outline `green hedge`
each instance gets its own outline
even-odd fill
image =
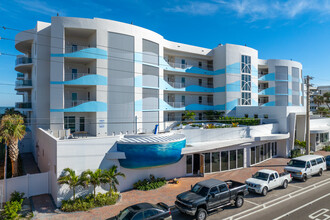
[[[219,122],[222,123],[228,124],[237,123],[240,125],[260,125],[260,119],[252,118],[243,118],[231,117],[225,116],[227,117],[219,117]]]
[[[152,175],[150,175],[150,179],[139,180],[139,181],[133,184],[133,188],[136,189],[140,190],[145,191],[151,190],[159,188],[163,186],[167,183],[165,178],[156,178]]]
[[[294,158],[299,157],[304,155],[300,153],[300,149],[294,149],[290,151],[292,152],[291,153],[290,158]]]
[[[324,146],[322,150],[325,151],[329,152],[330,150],[330,146],[325,146],[325,148]]]
[[[113,193],[110,197],[108,192],[104,194],[98,193],[95,198],[95,202],[92,194],[90,194],[85,197],[81,197],[77,198],[74,200],[62,200],[62,203],[61,210],[65,212],[82,211],[86,211],[93,208],[98,207],[106,206],[115,204],[118,199],[119,195],[115,193]]]
[[[304,141],[300,141],[296,139],[294,143],[296,144],[294,145],[299,145],[301,147],[306,149],[306,142]]]

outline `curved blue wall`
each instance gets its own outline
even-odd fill
[[[181,140],[183,141],[160,144],[123,144],[117,143],[117,150],[125,153],[126,159],[119,159],[120,165],[125,168],[133,169],[157,167],[172,164],[178,162],[182,158],[181,151],[185,146],[187,140]]]
[[[95,101],[91,101],[89,102],[88,102],[78,105],[74,107],[62,109],[50,109],[50,112],[107,112],[107,104],[103,102]]]
[[[72,85],[107,85],[107,77],[99,75],[93,74],[89,74],[91,75],[86,75],[81,77],[74,80],[64,81],[51,81],[50,84],[55,84]]]
[[[108,55],[107,51],[102,49],[96,48],[86,48],[75,52],[62,54],[51,54],[51,57],[72,57],[83,58],[100,59],[108,59]]]

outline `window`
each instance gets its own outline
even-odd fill
[[[192,155],[187,155],[186,158],[186,173],[188,174],[192,173]]]
[[[70,131],[72,134],[75,130],[75,116],[65,116],[64,119],[64,128],[66,129],[70,129]]]
[[[275,177],[278,178],[279,177],[277,172],[276,174],[275,172]]]
[[[248,118],[248,114],[244,114],[246,115],[243,117]]]
[[[243,55],[241,57],[241,72],[244,73],[251,73],[251,56]]]
[[[267,119],[268,119],[268,114],[264,114],[264,118]]]
[[[79,129],[81,131],[85,131],[85,117],[80,117],[79,122],[79,126],[80,124]]]
[[[241,87],[242,91],[251,91],[251,76],[249,75],[242,74],[241,77]]]
[[[228,169],[228,151],[225,151],[221,152],[221,171],[229,170]]]
[[[201,67],[202,67],[202,63],[203,62],[199,61],[198,66]]]
[[[255,156],[256,158],[256,154],[255,147],[251,147],[251,157],[250,161],[251,165],[255,164],[256,163]]]
[[[226,192],[227,190],[227,186],[225,185],[220,185],[219,188],[220,188],[220,192]]]
[[[219,191],[218,187],[212,187],[210,191],[210,194],[215,194],[219,193]]]
[[[316,160],[318,164],[324,163],[323,162],[322,158],[317,158]]]
[[[144,211],[144,218],[146,218],[151,217],[158,214],[158,211],[153,209],[149,210]]]
[[[254,114],[254,118],[258,118],[258,114]]]
[[[260,161],[260,146],[256,146],[256,163],[259,163]]]
[[[237,165],[236,167],[236,150],[232,150],[231,152],[230,150],[230,169],[236,169]]]
[[[181,80],[182,85],[184,86],[185,84],[185,77],[182,77]]]
[[[202,113],[199,113],[199,120],[202,120]]]
[[[244,149],[241,149],[237,150],[237,167],[240,168],[244,166]]]
[[[220,156],[219,152],[213,152],[212,155],[212,172],[216,172],[220,171]]]
[[[72,80],[77,79],[78,75],[77,77],[77,69],[72,69]]]
[[[202,96],[199,96],[199,104],[202,104]]]
[[[205,164],[204,162],[205,168],[205,173],[210,173],[211,172],[210,168],[211,169],[210,157],[210,153],[206,153],[204,154],[205,158],[204,156],[205,160]]]
[[[316,166],[317,164],[315,160],[311,160],[311,162],[312,166]]]
[[[270,180],[274,180],[275,178],[274,174],[271,174],[270,178],[268,179]]]
[[[241,105],[251,105],[251,93],[249,92],[242,92],[241,95]]]
[[[77,50],[78,46],[74,44],[72,44],[72,51],[70,52],[76,52],[78,49]]]
[[[185,96],[181,96],[181,101],[184,106],[185,104]]]
[[[202,86],[202,79],[198,79],[199,85],[200,86]]]
[[[137,214],[133,217],[133,220],[143,220],[143,212],[141,212]]]

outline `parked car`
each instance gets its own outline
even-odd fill
[[[277,171],[266,169],[262,169],[253,175],[252,178],[247,179],[245,183],[248,187],[248,190],[255,193],[261,194],[265,197],[267,195],[268,191],[274,189],[278,187],[282,187],[286,189],[288,185],[288,183],[292,181],[292,177],[291,174],[287,173],[280,173],[280,175]]]
[[[187,191],[178,195],[176,199],[175,205],[180,212],[193,216],[195,215],[197,220],[204,220],[207,218],[208,212],[218,209],[225,206],[232,205],[231,201],[234,201],[237,208],[240,208],[244,203],[244,196],[248,194],[247,186],[242,183],[230,180],[226,181],[222,181],[215,179],[210,179],[203,181],[199,182],[192,187],[190,191]]]
[[[161,203],[154,204],[146,203],[142,203],[136,204],[126,208],[120,212],[117,216],[116,216],[110,219],[115,220],[171,220],[172,218],[170,208],[164,203],[159,202]]]
[[[303,156],[295,158],[291,160],[290,161],[284,169],[287,172],[291,174],[293,178],[298,179],[299,179],[305,182],[307,179],[313,175],[317,174],[320,176],[322,175],[323,171],[327,169],[326,166],[325,159],[323,156],[317,155],[305,155],[307,156]]]
[[[327,169],[330,169],[330,155],[329,155],[325,157]]]

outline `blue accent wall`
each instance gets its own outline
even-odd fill
[[[50,109],[50,112],[107,112],[107,104],[103,102],[93,101],[89,101],[91,102],[87,102],[74,107],[63,109]]]
[[[73,85],[107,85],[107,77],[99,75],[94,74],[90,74],[90,75],[83,76],[77,79],[68,81],[51,81],[50,84],[56,84]]]
[[[226,87],[226,91],[229,92],[240,92],[241,90],[241,84],[240,86],[241,81],[239,80],[237,81],[236,81],[232,83],[227,84]]]
[[[156,167],[163,166],[176,163],[182,158],[181,152],[183,147],[184,148],[186,144],[186,140],[181,140],[183,141],[176,142],[157,144],[123,144],[117,143],[117,150],[125,153],[126,159],[119,159],[120,166],[130,169],[139,169]]]
[[[275,95],[275,87],[270,87],[266,89],[265,89],[258,93],[260,95]]]
[[[108,55],[107,51],[102,49],[96,48],[87,48],[75,52],[62,54],[51,54],[51,57],[71,57],[84,58],[101,59],[108,59]]]
[[[272,102],[268,102],[262,105],[263,106],[275,106],[275,101],[270,101]]]
[[[259,80],[264,81],[275,81],[275,73],[270,73],[268,74],[263,76],[259,78]]]

